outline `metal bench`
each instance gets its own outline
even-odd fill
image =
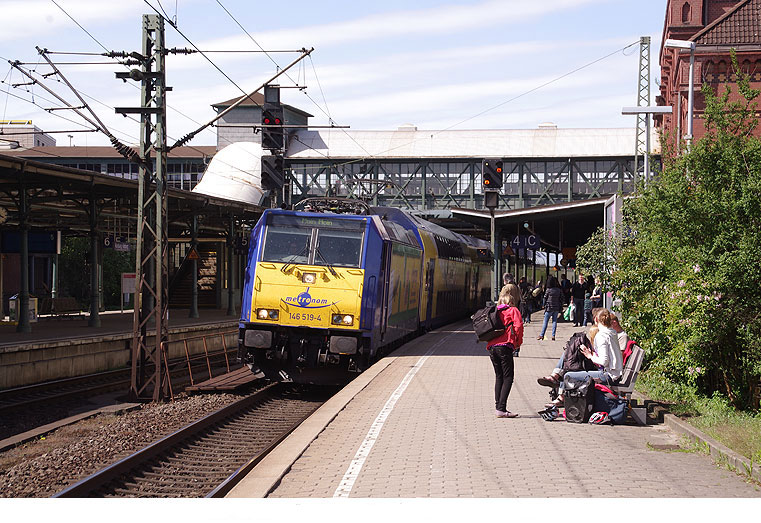
[[[82,308],[74,297],[62,297],[58,298],[49,298],[49,313],[56,318],[76,318],[83,315]]]

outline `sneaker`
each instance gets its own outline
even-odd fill
[[[497,418],[515,418],[519,416],[519,414],[510,412],[511,411],[497,411],[497,415],[496,413]]]
[[[553,341],[555,341],[555,336],[552,336],[551,339]]]
[[[539,336],[538,335],[537,340],[543,341],[544,337],[543,336]]]

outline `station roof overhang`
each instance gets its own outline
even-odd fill
[[[604,225],[604,207],[608,197],[517,209],[494,211],[495,227],[503,239],[517,234],[524,235],[535,234],[539,236],[543,248],[556,251],[566,247],[576,247],[585,243],[596,229]],[[452,208],[451,217],[459,221],[468,223],[486,232],[490,231],[491,213],[486,209]]]
[[[0,228],[12,228],[20,223],[18,203],[22,188],[27,189],[29,212],[28,224],[31,228],[60,230],[78,233],[90,231],[87,204],[91,198],[96,198],[99,208],[99,228],[108,219],[122,219],[136,221],[138,181],[125,179],[84,170],[13,157],[0,154],[0,206],[6,216]],[[168,189],[167,209],[171,236],[182,234],[194,214],[200,216],[200,230],[209,233],[223,234],[229,230],[230,219],[254,221],[261,215],[264,208],[242,202],[176,189]]]

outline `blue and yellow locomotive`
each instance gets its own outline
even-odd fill
[[[488,299],[492,259],[488,242],[458,234],[394,208],[370,207],[356,200],[315,199],[305,202],[306,212],[273,209],[265,211],[251,234],[239,330],[239,357],[256,372],[260,370],[269,378],[305,383],[326,384],[344,383],[385,354],[414,335],[465,316],[481,306]]]

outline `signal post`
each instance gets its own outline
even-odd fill
[[[496,232],[494,209],[499,206],[499,192],[503,183],[503,162],[498,159],[484,159],[482,163],[482,186],[484,197],[484,205],[490,210],[490,232],[491,248],[493,255],[491,287],[491,292],[492,300],[496,302],[498,299],[498,294],[501,287],[499,280],[500,276],[499,272],[498,243]]]

